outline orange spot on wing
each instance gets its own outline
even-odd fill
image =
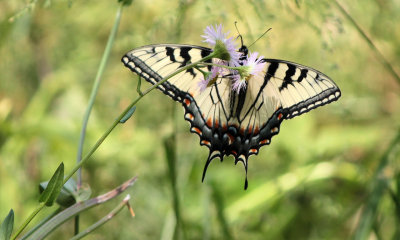
[[[254,130],[254,133],[257,134],[259,133],[259,128],[256,126]]]
[[[191,102],[189,99],[184,99],[184,103],[187,105],[185,106],[189,106]]]
[[[243,135],[245,131],[245,129],[244,128],[240,128],[240,134],[242,134]]]
[[[205,145],[210,146],[210,142],[205,140],[202,140],[201,143]]]
[[[192,121],[193,121],[194,117],[192,114],[188,113],[187,116],[188,119]]]
[[[210,129],[212,126],[212,122],[211,118],[208,118],[206,123],[208,127],[209,125]]]
[[[202,134],[202,132],[199,128],[195,127],[194,127],[191,129],[200,135]]]
[[[248,133],[250,134],[254,131],[251,130],[253,130],[253,126],[250,125],[248,129]]]
[[[232,153],[236,156],[237,156],[237,152],[235,151],[231,151],[231,153]]]
[[[216,129],[217,128],[219,127],[219,124],[218,120],[215,120],[214,124]]]
[[[278,118],[278,120],[281,120],[283,116],[283,114],[281,113],[279,113]]]
[[[230,134],[227,134],[229,139],[229,145],[231,145],[234,141],[235,139],[233,138],[235,137]]]
[[[250,151],[249,149],[250,153],[257,153],[257,149],[250,149]]]
[[[266,139],[259,142],[260,145],[269,144],[269,139]]]
[[[225,132],[228,128],[226,124],[223,124],[222,127],[222,128]]]

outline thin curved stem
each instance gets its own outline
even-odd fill
[[[121,3],[117,11],[114,24],[109,36],[102,58],[94,81],[88,105],[84,115],[81,129],[80,136],[76,161],[78,163],[81,161],[82,157],[84,141],[85,141],[86,131],[89,119],[99,87],[101,82],[101,78],[104,72],[106,64],[109,58],[111,50],[119,25],[124,5],[125,4]],[[79,167],[77,175],[77,189],[80,190],[82,183],[82,171]],[[79,232],[79,214],[75,218],[74,231],[76,236]]]
[[[118,117],[106,131],[98,140],[96,143],[80,162],[78,162],[68,175],[64,179],[63,185],[73,176],[84,163],[88,160],[104,141],[113,130],[120,122],[132,108],[134,106],[146,95],[156,88],[160,85],[167,81],[167,80],[180,73],[196,66],[200,63],[209,60],[217,55],[213,52],[211,54],[203,58],[196,62],[181,68],[175,72],[165,77],[164,79],[153,85],[136,98]],[[41,210],[45,207],[45,203],[40,203],[31,215],[24,221],[23,225],[19,228],[15,234],[12,239],[16,239],[18,236],[26,227]]]
[[[136,98],[118,117],[106,131],[99,139],[96,143],[80,162],[76,164],[74,168],[71,171],[65,178],[64,180],[64,184],[68,181],[79,168],[89,159],[102,143],[108,136],[118,124],[123,117],[129,112],[131,108],[137,104],[143,97],[156,88],[160,85],[167,81],[167,80],[180,73],[196,66],[199,64],[215,57],[215,53],[214,52],[209,55],[205,57],[194,63],[193,63],[181,68],[175,72],[167,76],[162,80],[158,82],[154,85],[149,88]]]
[[[11,239],[15,240],[18,236],[26,227],[40,211],[46,206],[45,203],[46,202],[43,202],[39,204],[39,205],[30,215],[24,222]]]
[[[379,60],[383,66],[387,69],[392,76],[400,83],[400,77],[396,72],[393,67],[390,63],[374,44],[373,42],[361,28],[348,12],[344,9],[342,5],[336,0],[334,2],[338,8],[342,13],[350,22],[355,28],[357,31],[367,43],[376,55]]]
[[[104,53],[102,57],[98,71],[96,75],[91,94],[89,100],[88,106],[84,115],[80,137],[77,156],[77,163],[81,162],[82,157],[84,140],[85,140],[86,130],[91,111],[93,107],[96,96],[101,82],[101,78],[103,74],[107,61],[110,55],[111,50],[117,31],[120,22],[123,6],[122,2],[118,9],[116,16],[114,25],[110,33],[105,49]],[[81,173],[81,169],[79,169],[77,176],[77,184],[78,190],[82,184]]]

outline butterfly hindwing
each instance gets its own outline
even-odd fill
[[[191,68],[176,75],[157,87],[164,93],[182,104],[185,109],[185,118],[191,125],[190,131],[200,136],[200,144],[207,146],[210,150],[209,158],[208,162],[217,157],[223,158],[224,148],[222,141],[222,126],[226,127],[229,117],[229,109],[224,108],[229,105],[228,103],[229,99],[230,87],[223,78],[218,79],[213,85],[200,92],[198,84],[203,76],[201,72],[195,68]],[[211,49],[198,46],[188,45],[166,44],[151,45],[138,48],[129,52],[122,57],[122,62],[132,71],[136,73],[147,81],[154,85],[170,74],[175,72],[180,68],[197,61],[211,53]],[[202,71],[210,71],[210,67],[203,67]]]

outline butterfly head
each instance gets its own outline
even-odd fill
[[[243,45],[239,48],[238,52],[242,53],[241,54],[240,58],[238,59],[242,62],[247,59],[248,52],[248,48],[245,45],[241,44]]]

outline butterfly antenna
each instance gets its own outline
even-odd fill
[[[241,42],[241,46],[243,46],[243,40],[242,36],[239,31],[237,26],[237,22],[236,20],[234,24],[236,29],[238,33],[238,37],[236,38],[239,38],[240,36]]]
[[[247,47],[249,48],[253,45],[260,39],[268,32],[273,28],[269,28],[269,29],[265,31],[262,35],[251,44]]]

